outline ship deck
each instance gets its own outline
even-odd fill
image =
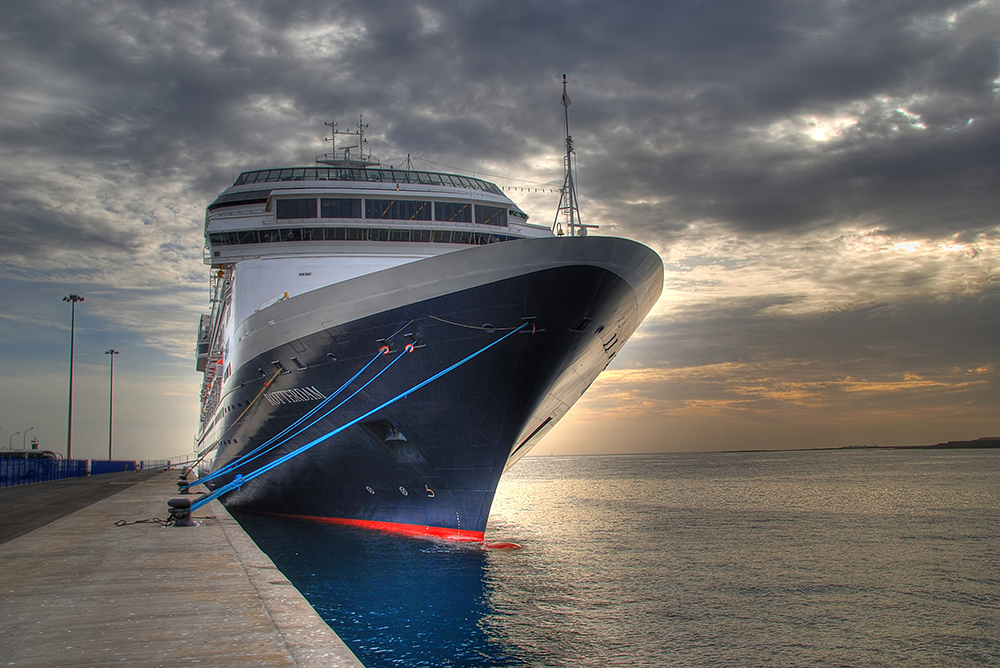
[[[214,501],[195,514],[201,526],[190,528],[165,528],[153,522],[115,526],[116,521],[166,517],[166,499],[176,495],[177,471],[154,474],[109,474],[82,479],[0,490],[0,508],[7,530],[0,534],[0,553],[3,557],[0,654],[7,665],[30,666],[109,665],[113,663],[137,667],[210,665],[219,667],[255,665],[364,667],[359,661],[219,503]]]

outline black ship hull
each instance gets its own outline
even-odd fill
[[[565,413],[608,364],[651,306],[648,292],[659,294],[663,269],[657,258],[638,280],[596,263],[563,263],[401,305],[341,323],[325,322],[324,326],[247,358],[232,377],[212,434],[219,439],[214,471],[259,448],[323,402],[323,407],[289,433],[295,436],[208,483],[213,489],[319,439],[311,448],[221,497],[229,508],[241,511],[285,515],[463,540],[482,540],[496,488],[504,470],[527,452]],[[477,356],[416,391],[407,391],[479,350]],[[337,433],[330,434],[394,398],[394,402]],[[355,381],[344,384],[364,368]]]

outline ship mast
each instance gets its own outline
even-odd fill
[[[331,144],[331,152],[316,157],[317,163],[340,167],[363,168],[378,165],[379,161],[372,157],[370,149],[368,155],[364,155],[364,146],[368,140],[364,138],[365,131],[369,126],[363,122],[363,115],[359,115],[359,122],[355,131],[342,131],[338,129],[338,124],[335,120],[324,124],[332,129],[332,136],[324,139]],[[347,145],[337,146],[337,136],[348,136],[352,137]],[[357,148],[357,156],[351,156],[351,150]],[[342,152],[342,155],[338,155],[338,151]]]
[[[587,236],[587,229],[595,229],[600,226],[583,224],[580,214],[573,175],[572,159],[575,153],[572,137],[569,132],[568,115],[568,107],[572,103],[567,93],[567,76],[563,74],[563,90],[561,103],[564,107],[565,127],[565,142],[566,152],[564,158],[564,182],[560,192],[560,199],[552,229],[559,237],[564,235],[561,218],[566,221],[569,236]]]

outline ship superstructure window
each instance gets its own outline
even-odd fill
[[[430,201],[397,200],[365,199],[365,218],[370,219],[416,220],[431,220],[432,207]]]
[[[320,168],[296,168],[261,170],[242,173],[237,179],[233,186],[290,181],[345,181],[420,184],[471,189],[501,195],[502,191],[494,184],[478,178],[432,172],[378,168],[359,169],[351,168]]]
[[[507,227],[507,209],[503,208],[477,204],[475,207],[476,223],[483,224],[501,226]]]
[[[251,205],[265,203],[270,195],[271,190],[256,190],[231,193],[220,195],[213,203],[209,205],[208,210],[211,211],[221,206]]]
[[[245,245],[291,241],[379,241],[464,244],[478,245],[508,241],[523,238],[519,236],[468,231],[361,227],[314,227],[312,228],[291,228],[226,232],[214,232],[209,235],[211,246]]]
[[[435,214],[435,220],[447,222],[472,222],[472,209],[471,204],[467,203],[445,202],[434,202]]]
[[[361,219],[361,199],[328,198],[321,198],[321,218],[344,218]]]
[[[301,199],[278,199],[276,202],[276,219],[282,219],[311,218],[317,218],[317,207],[315,198],[303,198]]]

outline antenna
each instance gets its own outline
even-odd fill
[[[316,157],[317,163],[339,167],[362,168],[378,165],[379,161],[373,158],[370,150],[368,156],[364,155],[364,147],[368,142],[364,135],[369,125],[363,122],[363,115],[359,115],[359,122],[355,131],[340,131],[336,120],[324,124],[332,129],[332,136],[323,139],[331,144],[331,152]],[[347,145],[337,146],[337,136],[348,136],[352,138]],[[352,158],[351,149],[357,149],[357,156]],[[338,156],[338,151],[343,153]]]
[[[563,73],[563,89],[561,103],[564,107],[565,127],[565,143],[566,151],[564,159],[564,182],[560,192],[560,198],[552,230],[559,236],[563,236],[564,232],[560,220],[561,216],[566,220],[569,236],[587,236],[587,229],[595,229],[600,226],[583,224],[579,210],[574,179],[572,162],[575,151],[572,137],[569,131],[568,114],[568,108],[571,102],[567,92],[567,76]]]

